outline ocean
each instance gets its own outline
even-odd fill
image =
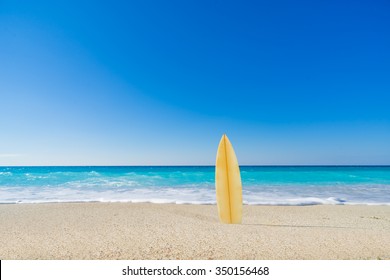
[[[46,203],[69,202],[135,202],[190,204],[216,204],[214,182],[215,170],[214,166],[97,166],[59,167],[0,167],[0,203]],[[342,204],[390,205],[390,166],[240,166],[243,188],[243,198],[244,204],[255,205],[297,205]]]

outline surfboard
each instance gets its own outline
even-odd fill
[[[237,158],[231,143],[226,135],[224,134],[221,139],[218,148],[216,160],[215,180],[216,188],[216,196],[219,218],[222,223],[235,224],[241,223],[242,217],[242,188],[240,172]]]

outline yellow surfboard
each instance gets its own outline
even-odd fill
[[[222,223],[237,224],[241,223],[242,217],[242,187],[239,166],[234,150],[227,136],[224,134],[220,141],[217,153],[215,177],[216,187],[216,195],[219,217],[219,218]]]

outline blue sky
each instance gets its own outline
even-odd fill
[[[240,164],[390,164],[390,5],[388,1],[117,1],[13,1],[1,0],[0,6],[0,165],[179,165],[214,164],[218,142],[223,133],[227,133],[234,146]]]

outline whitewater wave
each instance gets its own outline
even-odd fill
[[[18,188],[13,187],[9,188],[0,188],[0,204],[31,203],[54,203],[77,202],[121,202],[144,203],[157,203],[188,204],[205,205],[216,204],[215,195],[215,191],[207,188],[200,188],[196,189],[192,188],[143,188],[134,189],[122,188],[95,190],[94,189],[38,187],[32,188]],[[292,196],[291,194],[279,192],[267,193],[256,193],[247,191],[243,193],[243,203],[247,205],[297,205],[301,206],[310,205],[340,205],[355,204],[378,205],[390,205],[390,203],[383,200],[368,200],[327,196],[305,196],[303,194]]]

